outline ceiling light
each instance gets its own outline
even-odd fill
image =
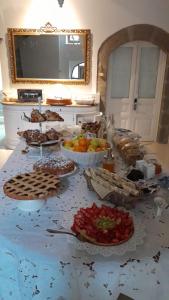
[[[60,7],[62,7],[64,2],[64,0],[58,0],[58,3]]]

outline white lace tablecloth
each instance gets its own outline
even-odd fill
[[[146,229],[146,235],[144,244],[138,246],[134,252],[127,252],[124,256],[113,255],[108,257],[104,257],[100,255],[90,255],[85,251],[78,251],[72,242],[70,244],[66,235],[53,235],[46,232],[47,228],[59,229],[62,228],[64,221],[68,216],[75,214],[80,207],[86,207],[95,201],[99,206],[101,203],[97,198],[95,193],[88,191],[81,169],[74,175],[63,179],[61,186],[59,195],[55,197],[48,199],[46,203],[39,211],[31,212],[23,212],[17,207],[18,201],[12,200],[4,195],[3,190],[3,185],[5,181],[14,175],[27,171],[31,171],[33,163],[37,160],[37,150],[32,150],[26,155],[21,154],[22,144],[20,144],[9,159],[1,172],[0,211],[0,300],[7,300],[11,299],[24,300],[36,299],[41,300],[87,300],[89,299],[100,300],[116,299],[121,292],[137,300],[168,300],[169,290],[168,280],[169,272],[169,218],[168,209],[165,210],[161,218],[156,217],[154,204],[148,200],[137,205],[133,212],[141,224],[143,223]]]

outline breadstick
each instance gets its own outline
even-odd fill
[[[92,180],[93,180],[99,184],[106,188],[111,192],[116,192],[120,194],[128,197],[129,196],[129,192],[125,191],[125,190],[120,188],[115,185],[112,185],[108,182],[99,176],[96,175],[94,170],[92,169],[90,169]]]
[[[111,175],[112,174],[107,174],[103,172],[102,172],[99,170],[95,170],[96,174],[100,176],[111,184],[115,184],[117,187],[122,188],[128,192],[130,192],[128,193],[134,196],[138,196],[139,195],[139,191],[135,188],[131,187],[126,184],[126,182],[119,180],[118,181],[112,178]]]
[[[120,182],[121,183],[123,182],[124,183],[128,186],[134,189],[136,189],[136,187],[135,183],[134,183],[131,181],[127,179],[125,179],[114,173],[110,173],[109,171],[102,168],[98,168],[101,172],[106,174],[115,180]]]

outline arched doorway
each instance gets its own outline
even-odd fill
[[[146,24],[140,24],[136,25],[130,26],[119,31],[108,38],[104,41],[99,50],[98,55],[97,81],[97,90],[100,94],[101,98],[101,111],[105,112],[107,79],[108,63],[109,57],[113,50],[126,43],[134,41],[146,41],[156,45],[165,52],[167,56],[165,73],[163,86],[163,90],[161,104],[160,115],[158,127],[157,141],[163,143],[168,143],[169,131],[169,83],[169,34],[163,30],[155,26]]]
[[[157,135],[161,103],[163,83],[166,63],[166,54],[154,44],[144,41],[137,41],[124,44],[112,51],[112,52],[109,58],[108,66],[106,94],[106,114],[114,113],[115,126],[131,130],[137,133],[141,136],[143,141],[156,141]]]

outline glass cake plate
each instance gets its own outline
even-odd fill
[[[54,145],[60,142],[62,140],[60,139],[56,140],[51,140],[41,143],[36,142],[32,142],[28,143],[28,146],[36,147],[45,146],[49,146]]]
[[[68,236],[67,235],[68,242],[72,244],[77,250],[86,251],[88,254],[93,255],[100,255],[106,257],[113,255],[116,255],[121,256],[130,251],[136,251],[137,246],[141,245],[144,243],[144,239],[146,235],[145,226],[142,221],[142,220],[137,217],[132,213],[130,211],[130,215],[132,216],[134,224],[134,233],[130,239],[128,241],[116,246],[98,246],[87,242],[83,242],[74,237]],[[69,230],[71,227],[73,223],[73,216],[70,211],[69,215],[63,216],[65,217],[63,221],[63,227]]]

